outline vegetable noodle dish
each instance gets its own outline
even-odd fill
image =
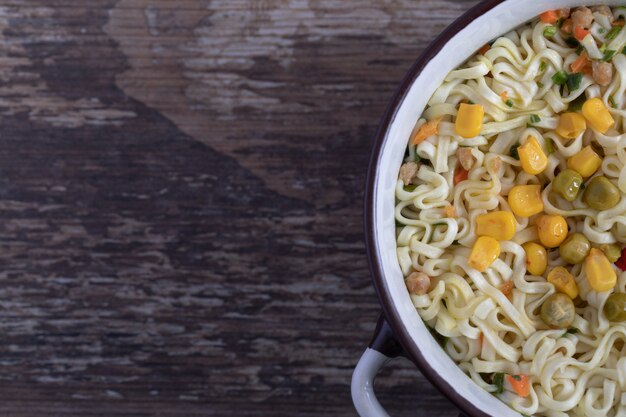
[[[449,74],[433,94],[411,134],[395,190],[395,212],[398,260],[414,307],[447,353],[475,383],[523,415],[556,417],[577,416],[626,416],[626,273],[626,62],[625,7],[596,6],[548,10],[532,21],[494,40]]]

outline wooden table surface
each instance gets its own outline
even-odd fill
[[[370,280],[362,233],[362,199],[366,166],[377,123],[400,80],[420,51],[447,25],[477,1],[450,0],[6,0],[0,7],[0,309],[0,416],[355,416],[348,389],[352,370],[371,335],[379,308]],[[456,409],[425,380],[408,361],[394,361],[377,380],[378,394],[393,416],[457,416]]]

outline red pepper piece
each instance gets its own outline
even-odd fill
[[[615,265],[619,267],[622,271],[626,270],[626,248],[622,249],[622,250],[620,258],[615,262]]]

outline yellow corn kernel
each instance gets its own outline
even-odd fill
[[[522,245],[522,246],[526,254],[526,269],[530,274],[539,276],[543,274],[547,267],[547,253],[546,249],[542,246],[534,242],[528,242]]]
[[[481,272],[486,271],[489,266],[500,256],[500,243],[495,239],[488,236],[480,236],[474,245],[468,260],[469,266]]]
[[[515,186],[509,191],[508,202],[514,214],[521,217],[529,217],[543,211],[544,207],[541,195],[541,185],[530,184],[532,185],[521,185]]]
[[[522,168],[526,172],[533,175],[541,174],[548,164],[548,159],[541,146],[535,137],[529,136],[525,144],[518,148],[518,152]]]
[[[574,278],[572,274],[565,268],[559,265],[550,271],[547,277],[547,281],[553,284],[558,292],[564,293],[568,296],[573,300],[578,296],[579,292],[578,287]]]
[[[600,98],[593,98],[588,100],[583,104],[582,109],[583,115],[592,128],[603,134],[614,124],[614,120],[609,111]]]
[[[495,211],[477,216],[476,221],[476,234],[479,236],[488,236],[500,241],[507,241],[512,239],[516,232],[516,228],[517,224],[514,216],[511,212],[505,211]]]
[[[600,249],[592,248],[584,261],[584,271],[587,279],[592,289],[598,292],[608,291],[614,288],[617,279],[616,274],[611,264],[604,253]]]
[[[541,215],[536,221],[537,229],[540,242],[545,246],[549,248],[553,248],[559,246],[564,241],[567,236],[568,228],[566,221],[561,215]]]
[[[583,178],[587,178],[594,174],[600,167],[602,163],[602,160],[597,153],[593,150],[590,144],[568,159],[567,163],[567,167],[578,172]]]
[[[560,116],[556,131],[559,135],[565,138],[569,139],[573,139],[577,137],[586,130],[586,122],[584,117],[576,113],[570,112],[568,113],[564,113]]]
[[[472,138],[479,135],[482,127],[482,123],[484,115],[484,109],[482,105],[478,104],[473,104],[461,103],[458,112],[455,123],[455,129],[457,134],[465,138]]]

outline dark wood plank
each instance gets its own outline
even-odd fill
[[[346,1],[336,0],[8,0],[0,8],[0,304],[3,314],[0,323],[0,415],[13,416],[285,416],[354,415],[349,393],[350,375],[372,332],[379,309],[370,281],[362,234],[362,192],[369,150],[378,122],[391,95],[417,54],[448,24],[477,1],[442,0]],[[393,415],[456,416],[456,410],[407,361],[395,361],[383,373],[377,382],[379,395]]]

